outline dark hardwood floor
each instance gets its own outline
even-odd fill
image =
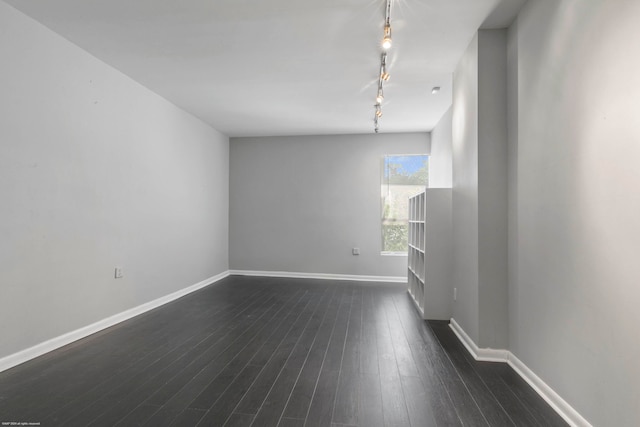
[[[445,322],[424,322],[419,318],[403,286],[346,282],[232,276],[214,285],[0,374],[0,422],[31,422],[46,426],[273,426],[290,427],[313,426],[344,427],[409,426],[559,426],[567,424],[506,364],[476,362],[471,358]]]

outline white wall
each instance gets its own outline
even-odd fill
[[[171,104],[4,3],[0,2],[0,194],[2,201],[0,212],[0,358],[193,284],[228,269],[228,138]],[[124,279],[113,280],[114,266],[124,267]]]
[[[517,173],[517,216],[517,243],[515,281],[510,282],[511,306],[510,349],[524,362],[595,426],[640,426],[640,342],[637,338],[640,321],[640,184],[640,122],[637,117],[640,110],[640,2],[633,0],[586,1],[568,0],[537,0],[527,4],[519,16],[514,37],[519,51],[510,58],[516,62],[517,102],[517,159],[511,158],[511,165]]]
[[[452,170],[452,108],[449,108],[432,131],[431,134],[431,153],[429,161],[429,186],[432,188],[451,188],[453,179]]]
[[[428,154],[430,149],[429,133],[412,134],[396,134],[245,138],[232,138],[230,153],[230,267],[237,270],[277,271],[336,274],[406,277],[407,258],[403,256],[381,256],[381,192],[381,162],[384,154]],[[351,254],[352,247],[360,247],[361,254],[357,257]]]

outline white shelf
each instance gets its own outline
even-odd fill
[[[425,240],[424,235],[426,222],[425,217],[426,207],[425,205],[426,197],[424,192],[409,199],[409,218],[408,241],[409,245],[408,254],[408,290],[422,315],[424,311],[425,269]]]
[[[449,315],[452,297],[450,292],[451,282],[451,246],[452,242],[451,213],[451,189],[426,189],[425,191],[409,199],[408,262],[408,290],[420,314],[424,318],[446,320]]]
[[[419,252],[424,253],[424,250],[417,247],[413,245],[409,244],[409,248],[410,248]]]

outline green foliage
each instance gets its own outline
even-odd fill
[[[408,198],[421,191],[428,185],[428,155],[400,155],[398,156],[385,156],[383,162],[382,191],[382,251],[387,252],[407,252],[408,248],[408,215]]]
[[[408,224],[403,224],[394,223],[390,224],[382,224],[383,242],[383,246],[382,250],[385,252],[406,252],[408,247]]]

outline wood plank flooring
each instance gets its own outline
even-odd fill
[[[565,422],[506,364],[474,362],[445,322],[423,322],[415,311],[403,285],[231,276],[221,282],[0,374],[0,422],[31,422],[46,426],[270,426],[291,427],[314,426],[338,427],[521,426],[565,426]]]

